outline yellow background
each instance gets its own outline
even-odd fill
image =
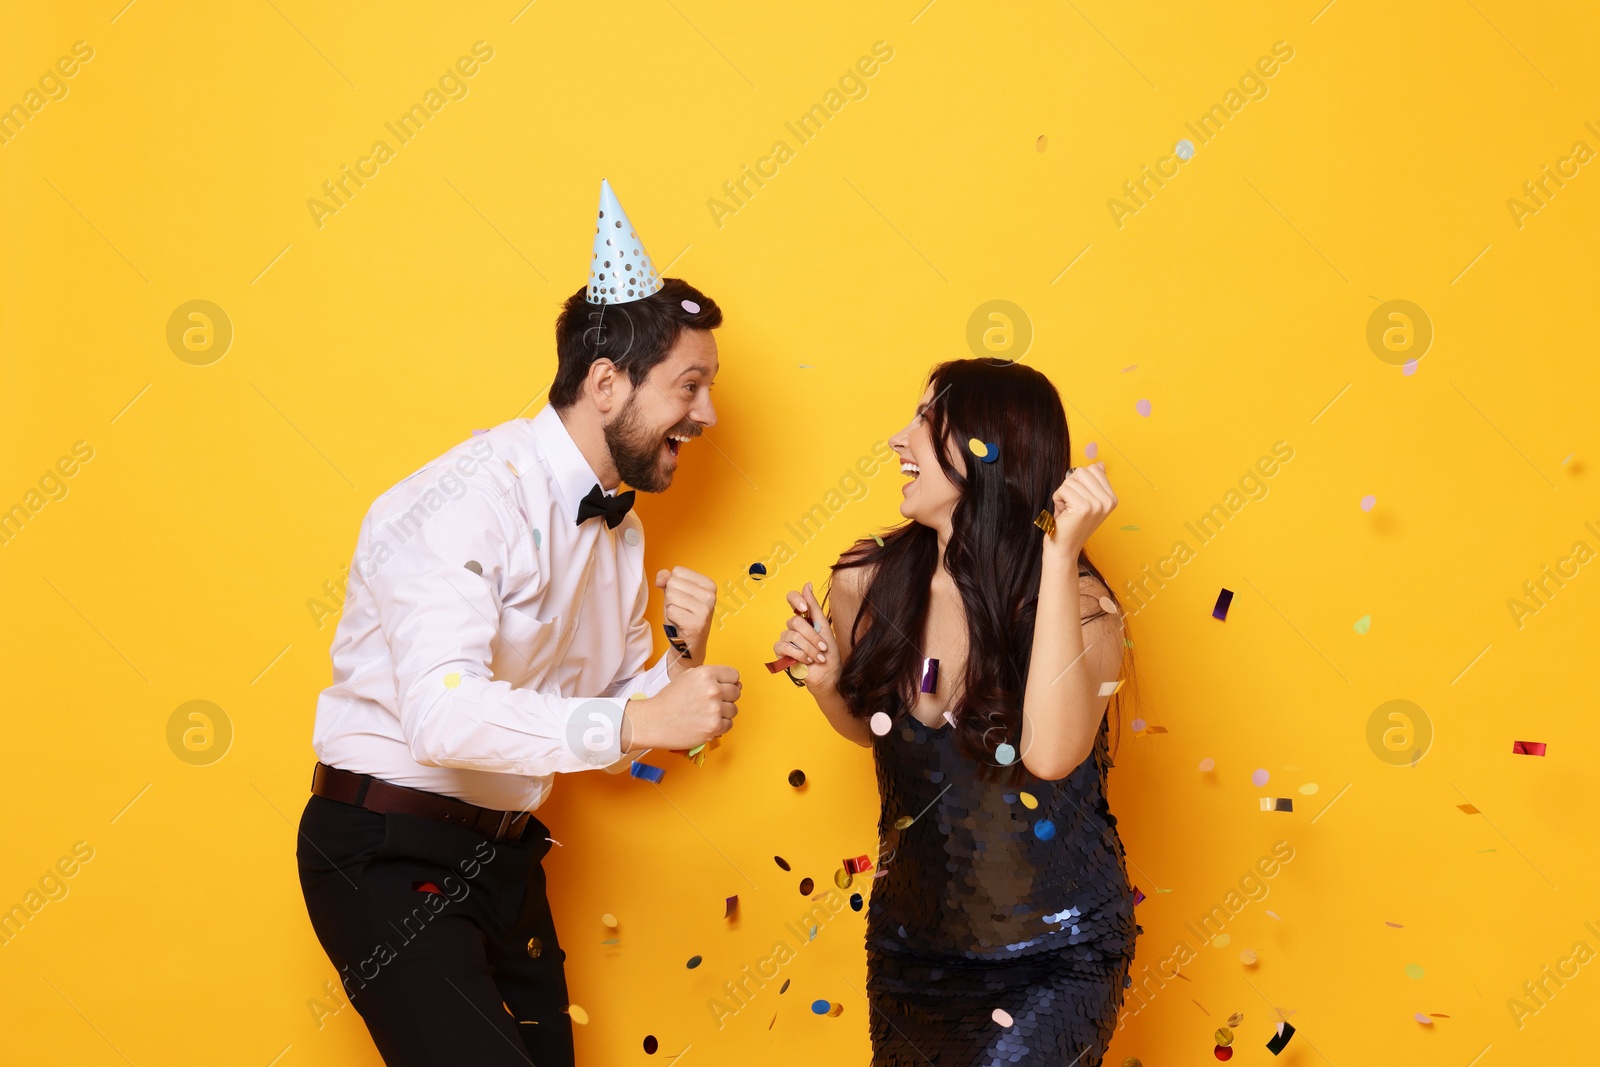
[[[329,677],[328,640],[305,605],[349,563],[359,520],[375,495],[476,428],[535,411],[552,375],[551,325],[560,299],[583,284],[599,178],[610,178],[659,266],[699,284],[726,308],[716,430],[688,450],[673,492],[643,502],[652,561],[736,579],[855,464],[906,418],[932,362],[967,355],[968,316],[992,298],[1023,307],[1036,334],[1028,356],[1068,398],[1076,463],[1094,441],[1123,502],[1089,548],[1118,588],[1187,540],[1192,557],[1131,623],[1145,718],[1170,732],[1134,736],[1125,711],[1112,799],[1143,901],[1137,978],[1185,939],[1198,957],[1127,1016],[1107,1062],[1204,1063],[1226,1015],[1243,1011],[1234,1063],[1264,1064],[1276,1006],[1300,1029],[1278,1064],[1567,1063],[1592,1044],[1600,965],[1584,966],[1519,1025],[1506,1002],[1582,942],[1600,951],[1592,768],[1596,583],[1585,567],[1518,628],[1506,602],[1593,532],[1593,262],[1600,181],[1587,165],[1520,228],[1506,202],[1600,124],[1593,60],[1600,20],[1572,4],[1303,2],[1144,12],[1108,2],[761,5],[720,0],[350,7],[283,0],[217,5],[107,2],[13,5],[0,35],[0,105],[20,100],[77,40],[95,49],[67,86],[2,147],[0,508],[20,503],[77,440],[95,454],[0,552],[7,718],[0,907],[19,902],[78,840],[94,855],[0,952],[0,1059],[7,1063],[303,1065],[377,1062],[356,1012],[314,1006],[334,972],[311,935],[294,871],[294,827],[308,790],[313,699]],[[563,779],[541,815],[563,845],[548,859],[585,1064],[643,1063],[646,1033],[689,1063],[863,1063],[868,1055],[860,915],[844,910],[736,1017],[719,1029],[706,1005],[809,907],[795,885],[876,846],[870,757],[830,733],[803,694],[760,668],[785,614],[781,588],[816,578],[850,540],[897,518],[898,473],[885,470],[715,635],[714,652],[748,679],[739,726],[701,769],[670,756],[661,788],[596,774]],[[495,56],[320,229],[306,205],[480,39]],[[1294,57],[1120,229],[1107,205],[1280,40]],[[1411,376],[1367,348],[1367,319],[1391,298],[1417,302],[1437,336]],[[1414,700],[1432,721],[1433,747],[1415,766],[1390,766],[1367,747],[1367,718],[1388,699]],[[208,367],[182,363],[165,342],[169,315],[193,298],[216,302],[234,326],[232,349]],[[235,737],[220,762],[192,767],[167,747],[168,717],[195,698],[224,708]],[[1187,932],[1280,839],[1296,852],[1213,948]],[[1208,545],[1186,530],[1281,439],[1295,455]],[[894,54],[807,145],[784,130],[879,40]],[[706,202],[782,138],[795,156],[720,227]],[[1220,587],[1238,594],[1225,624],[1209,616]],[[1516,739],[1548,742],[1545,759],[1511,755]],[[1293,797],[1293,813],[1260,812],[1259,796]],[[837,1019],[809,1012],[819,997],[845,1006]]]

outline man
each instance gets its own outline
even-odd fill
[[[658,572],[671,648],[651,667],[643,538],[631,490],[662,492],[671,484],[681,446],[717,422],[709,391],[719,366],[712,331],[722,323],[716,303],[680,279],[660,279],[608,184],[603,182],[589,284],[568,299],[556,325],[558,370],[544,410],[472,436],[377,498],[360,529],[345,607],[332,647],[334,681],[319,697],[314,734],[318,762],[297,848],[301,883],[313,927],[388,1065],[572,1065],[573,1047],[563,960],[546,897],[541,859],[551,847],[549,830],[532,815],[549,793],[554,774],[601,767],[616,771],[651,748],[687,751],[730,729],[740,688],[736,670],[703,664],[716,593],[712,581],[682,567]]]

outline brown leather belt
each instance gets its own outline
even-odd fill
[[[435,793],[396,785],[369,775],[346,771],[318,762],[314,770],[311,792],[318,796],[385,814],[400,813],[433,818],[478,832],[496,842],[521,836],[531,817],[531,813],[489,809]]]

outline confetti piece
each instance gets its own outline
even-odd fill
[[[1426,975],[1424,970],[1420,965],[1410,964],[1405,967],[1404,972],[1408,978],[1415,980],[1420,980]]]
[[[1376,504],[1376,496],[1369,494],[1362,497],[1360,501],[1360,506],[1363,511],[1370,512]]]
[[[1211,758],[1205,758],[1200,761],[1198,768],[1201,772],[1206,773],[1211,772],[1215,767],[1215,760]]]
[[[1016,758],[1016,752],[1014,747],[1008,743],[1003,742],[995,748],[995,757],[998,763],[1003,766],[1008,766],[1015,762]]]
[[[773,661],[766,662],[765,665],[769,672],[775,674],[784,671],[789,667],[795,664],[797,661],[790,657],[781,657]]]
[[[1402,923],[1400,924],[1388,921],[1385,921],[1385,925],[1389,926],[1393,928],[1404,928]]]
[[[813,1013],[819,1015],[827,1015],[831,1004],[826,1000],[819,999],[813,1002],[811,1006]]]
[[[869,857],[865,855],[852,858],[846,858],[843,862],[843,867],[853,873],[862,873],[868,870],[872,869],[872,863]]]
[[[1315,783],[1306,783],[1299,787],[1298,792],[1304,795],[1315,795],[1319,790],[1319,786]]]
[[[940,662],[938,658],[924,658],[919,686],[921,693],[932,694],[936,692],[938,683]]]
[[[1275,1056],[1281,1053],[1295,1032],[1295,1028],[1285,1020],[1277,1024],[1277,1031],[1274,1037],[1270,1039],[1266,1046]]]
[[[1522,754],[1542,757],[1546,755],[1546,742],[1514,741],[1513,754]]]
[[[476,436],[488,433],[487,428],[475,428],[471,430],[471,435]]]
[[[996,1008],[992,1013],[991,1017],[995,1023],[1004,1028],[1008,1028],[1014,1025],[1013,1017],[1001,1008]]]
[[[749,575],[754,579],[761,580],[767,577],[768,572],[766,567],[763,563],[757,562],[751,564],[748,569]]]
[[[541,532],[536,527],[532,532],[532,538],[536,549],[540,548],[542,540]]]
[[[790,986],[792,979],[785,979],[779,991],[780,995],[784,994]]]
[[[1181,139],[1175,144],[1174,152],[1180,160],[1186,161],[1194,156],[1195,148],[1194,144],[1187,139]]]
[[[1433,1025],[1432,1019],[1421,1013],[1417,1013],[1413,1016],[1418,1022],[1427,1025]]]
[[[680,302],[682,309],[691,314],[698,314],[701,310],[700,305],[692,300],[685,299]]]
[[[1257,787],[1264,786],[1268,781],[1270,777],[1269,772],[1264,769],[1257,769],[1252,774],[1252,784]]]
[[[1150,400],[1146,398],[1141,398],[1135,405],[1137,413],[1144,417],[1148,417],[1151,413],[1152,408]]]
[[[1414,374],[1418,367],[1418,361],[1414,359],[1407,361],[1403,366],[1402,371],[1403,375],[1410,376]]]
[[[1033,828],[1034,833],[1037,838],[1042,841],[1047,841],[1052,839],[1056,833],[1056,828],[1054,823],[1048,820],[1041,820],[1036,822]]]
[[[1037,138],[1036,145],[1036,149],[1039,153],[1043,153],[1047,147],[1047,137],[1042,134]]]
[[[1282,922],[1280,915],[1279,917],[1275,911],[1268,910],[1264,913],[1276,920]]]
[[[738,895],[733,895],[725,898],[725,912],[724,919],[729,920],[737,918],[738,912],[739,900]]]
[[[1293,812],[1293,802],[1291,798],[1272,798],[1262,797],[1260,801],[1260,811],[1272,811]]]
[[[586,1011],[578,1005],[574,1004],[569,1004],[567,1011],[573,1022],[580,1025],[586,1025],[589,1021],[589,1017]]]
[[[842,867],[834,873],[834,880],[837,886],[841,889],[848,889],[853,881],[853,874],[848,867]]]
[[[805,784],[806,776],[803,770],[795,769],[788,773],[788,784],[795,788],[799,788]]]
[[[1038,808],[1038,800],[1030,793],[1024,792],[1019,794],[1019,798],[1024,806],[1030,810]]]
[[[798,684],[803,684],[804,679],[808,677],[809,669],[807,665],[803,663],[796,663],[785,669],[790,678]]]
[[[1214,618],[1225,622],[1234,595],[1233,591],[1226,588],[1221,588],[1212,613]]]
[[[1232,1028],[1236,1028],[1243,1024],[1245,1014],[1236,1012],[1230,1015],[1227,1021],[1227,1025]]]
[[[1052,536],[1056,528],[1056,523],[1053,515],[1047,510],[1041,510],[1039,514],[1034,520],[1033,525],[1039,528],[1048,536]]]
[[[863,895],[858,892],[852,894],[849,900],[850,905],[853,911],[861,911],[864,904]]]
[[[1458,809],[1467,814],[1480,814],[1480,809],[1469,803],[1457,805]]]
[[[1371,619],[1370,614],[1364,616],[1353,624],[1353,628],[1356,633],[1364,635],[1370,631],[1371,623]]]
[[[520,476],[515,466],[508,460],[504,463],[513,476],[519,478]]]
[[[464,568],[481,577],[483,573],[482,565],[476,560],[469,560],[464,563]]]
[[[884,542],[881,536],[874,535],[873,539],[879,547],[884,547]]]
[[[968,440],[968,448],[972,455],[980,459],[986,459],[989,451],[989,445],[975,437]]]
[[[1138,365],[1134,364],[1135,365],[1130,365],[1124,368],[1122,368],[1121,373],[1127,373],[1131,371],[1136,370]]]
[[[1234,1039],[1232,1031],[1227,1027],[1219,1027],[1214,1034],[1214,1040],[1215,1044],[1226,1047],[1231,1045]]]
[[[1122,1062],[1122,1067],[1143,1067],[1142,1061],[1135,1057],[1128,1057]]]
[[[608,928],[615,929],[618,927],[618,920],[612,913],[604,913],[601,918],[602,924]]]
[[[872,733],[878,736],[886,736],[892,727],[892,719],[887,713],[879,711],[873,714],[868,722]]]
[[[1130,727],[1135,734],[1141,733],[1145,730],[1147,723],[1141,716],[1131,720]]]
[[[1258,961],[1258,955],[1256,951],[1252,949],[1245,949],[1240,954],[1240,959],[1243,964],[1247,966],[1254,966]]]
[[[1225,933],[1221,933],[1212,939],[1211,943],[1213,947],[1221,948],[1226,946],[1231,940],[1231,934]]]
[[[1087,443],[1084,450],[1086,459],[1092,460],[1096,458],[1098,451],[1098,443],[1092,441]]]
[[[830,1007],[827,1013],[829,1017],[839,1017],[842,1013],[844,1009],[842,1003],[834,1002]]]
[[[1213,1053],[1215,1058],[1221,1061],[1226,1061],[1231,1060],[1233,1053],[1232,1047],[1219,1045],[1214,1047]]]
[[[647,1035],[643,1040],[643,1049],[646,1054],[653,1055],[658,1051],[659,1045],[657,1038],[652,1035]]]
[[[458,672],[450,672],[444,676],[443,683],[447,689],[453,689],[459,686],[461,679],[461,674]]]
[[[813,879],[808,876],[802,879],[799,885],[799,891],[801,895],[809,895],[813,892],[814,884]]]
[[[986,451],[985,455],[981,457],[982,461],[989,464],[993,464],[997,461],[999,453],[998,446],[993,443],[989,443],[985,445]]]
[[[1146,733],[1151,735],[1160,734],[1165,734],[1169,732],[1167,728],[1159,725],[1147,726]]]
[[[790,865],[782,856],[774,856],[775,862],[779,868],[786,872],[792,870]]]
[[[1137,531],[1141,529],[1141,527],[1137,525],[1130,525],[1132,524],[1120,527],[1121,530],[1126,531]]]
[[[1134,887],[1134,894],[1133,905],[1136,906],[1147,898],[1145,895],[1138,887]]]
[[[911,826],[916,821],[914,816],[902,816],[895,821],[894,828],[903,830]]]
[[[653,783],[659,783],[664,776],[665,769],[635,760],[630,764],[630,776]]]
[[[1429,1013],[1430,1017],[1435,1018],[1444,1019],[1448,1019],[1451,1017],[1447,1014],[1435,1013]]]

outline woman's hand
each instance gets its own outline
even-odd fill
[[[1103,461],[1090,466],[1074,469],[1066,477],[1053,495],[1055,531],[1044,539],[1044,550],[1047,556],[1060,556],[1075,566],[1077,557],[1092,533],[1105,521],[1119,501],[1105,474]]]
[[[813,692],[834,690],[839,676],[839,660],[837,643],[831,624],[816,598],[808,581],[801,592],[789,591],[787,601],[795,613],[773,647],[777,655],[790,657],[807,666],[804,684]]]

